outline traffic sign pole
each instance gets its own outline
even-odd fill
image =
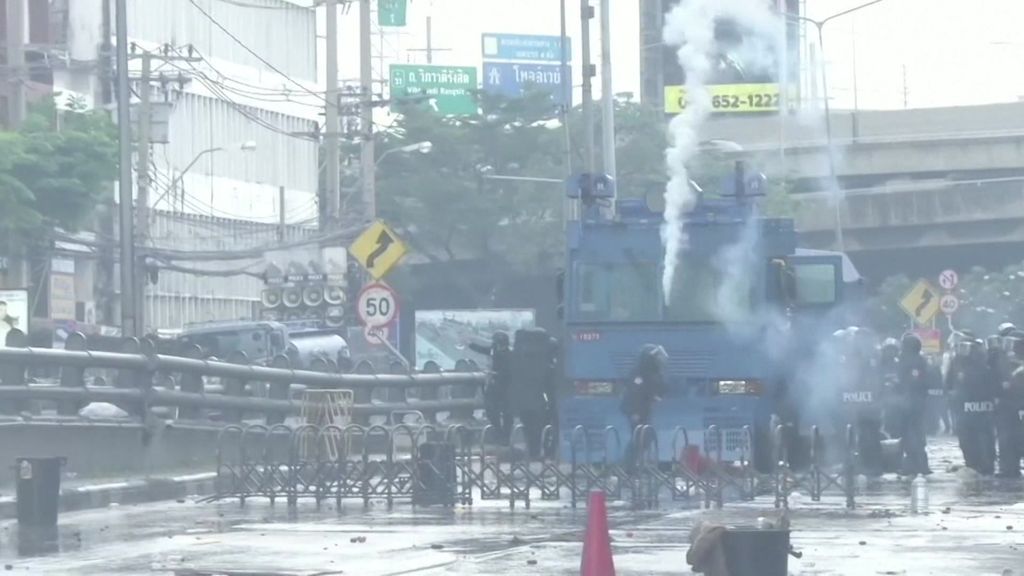
[[[925,326],[931,321],[940,309],[940,298],[937,290],[924,280],[919,280],[904,296],[899,303],[902,309],[919,325]]]
[[[940,273],[939,278],[938,278],[940,287],[947,291],[955,289],[959,282],[958,274],[954,270],[948,269]]]
[[[376,221],[355,240],[349,249],[349,253],[358,260],[374,279],[378,280],[385,276],[401,259],[406,254],[407,248],[399,238],[387,225],[380,221]]]

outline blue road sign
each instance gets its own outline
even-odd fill
[[[482,51],[484,59],[545,62],[561,62],[561,36],[526,35],[510,34],[495,34],[485,33],[482,37]],[[571,63],[571,39],[566,38],[566,60]]]
[[[567,79],[563,81],[561,65],[518,63],[489,62],[484,61],[483,66],[483,84],[484,90],[513,98],[522,96],[530,89],[550,91],[554,102],[559,105],[567,105],[572,103],[565,101],[571,98],[566,88],[566,82],[571,81],[571,67]]]

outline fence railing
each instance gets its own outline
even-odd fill
[[[438,413],[446,412],[455,420],[468,420],[474,411],[483,407],[480,398],[488,376],[467,362],[457,365],[463,371],[402,373],[393,366],[387,367],[388,373],[377,373],[370,363],[358,362],[353,373],[338,373],[335,363],[325,360],[313,363],[310,370],[294,370],[287,355],[276,356],[268,366],[252,364],[243,352],[230,353],[227,359],[202,358],[198,346],[184,351],[183,357],[158,354],[152,341],[126,338],[119,352],[89,350],[88,339],[79,332],[68,337],[64,349],[29,348],[21,331],[10,331],[6,347],[0,348],[0,414],[17,414],[41,404],[55,409],[59,416],[75,416],[87,403],[100,402],[112,404],[137,418],[160,412],[180,420],[214,420],[229,424],[256,419],[271,425],[283,422],[287,416],[302,414],[307,391],[351,390],[353,401],[348,410],[354,424],[367,424],[371,416],[417,415],[426,423],[436,422]]]

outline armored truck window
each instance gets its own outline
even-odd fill
[[[793,269],[796,303],[800,305],[824,305],[836,302],[837,296],[837,278],[836,267],[831,264],[794,264]]]
[[[660,314],[660,303],[658,265],[645,262],[632,262],[630,263],[607,263],[597,264],[581,263],[578,267],[578,320],[587,321],[622,321],[629,322],[658,321]]]

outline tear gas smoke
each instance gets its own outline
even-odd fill
[[[734,337],[747,335],[753,326],[750,307],[751,290],[754,285],[760,257],[760,225],[756,214],[752,214],[744,225],[736,242],[720,249],[714,263],[720,275],[720,280],[715,296],[716,304],[714,312],[717,320],[727,327]]]
[[[666,303],[671,300],[671,291],[681,256],[687,245],[687,236],[684,226],[686,213],[694,206],[697,197],[690,185],[688,163],[698,150],[700,128],[713,109],[707,83],[718,47],[715,38],[716,19],[726,18],[734,21],[744,36],[758,37],[778,44],[778,29],[783,25],[764,0],[684,0],[666,15],[663,37],[666,44],[678,47],[677,58],[686,78],[686,108],[670,122],[669,131],[671,146],[666,153],[669,180],[665,194],[665,220],[662,230],[662,238],[665,249],[663,287]],[[751,72],[750,68],[778,60],[767,58],[752,58],[743,64]],[[777,44],[773,51],[781,55],[784,48]],[[741,51],[761,45],[753,41]]]
[[[684,227],[685,214],[694,206],[697,197],[691,188],[687,164],[699,146],[698,129],[711,111],[711,99],[705,84],[711,65],[711,53],[714,47],[715,15],[715,0],[689,0],[674,8],[666,17],[663,40],[673,46],[679,46],[677,57],[686,75],[686,108],[670,122],[669,133],[671,145],[666,154],[669,179],[665,194],[664,224],[662,228],[662,238],[665,249],[663,280],[663,290],[666,303],[670,302],[676,269],[687,244],[687,236]]]

